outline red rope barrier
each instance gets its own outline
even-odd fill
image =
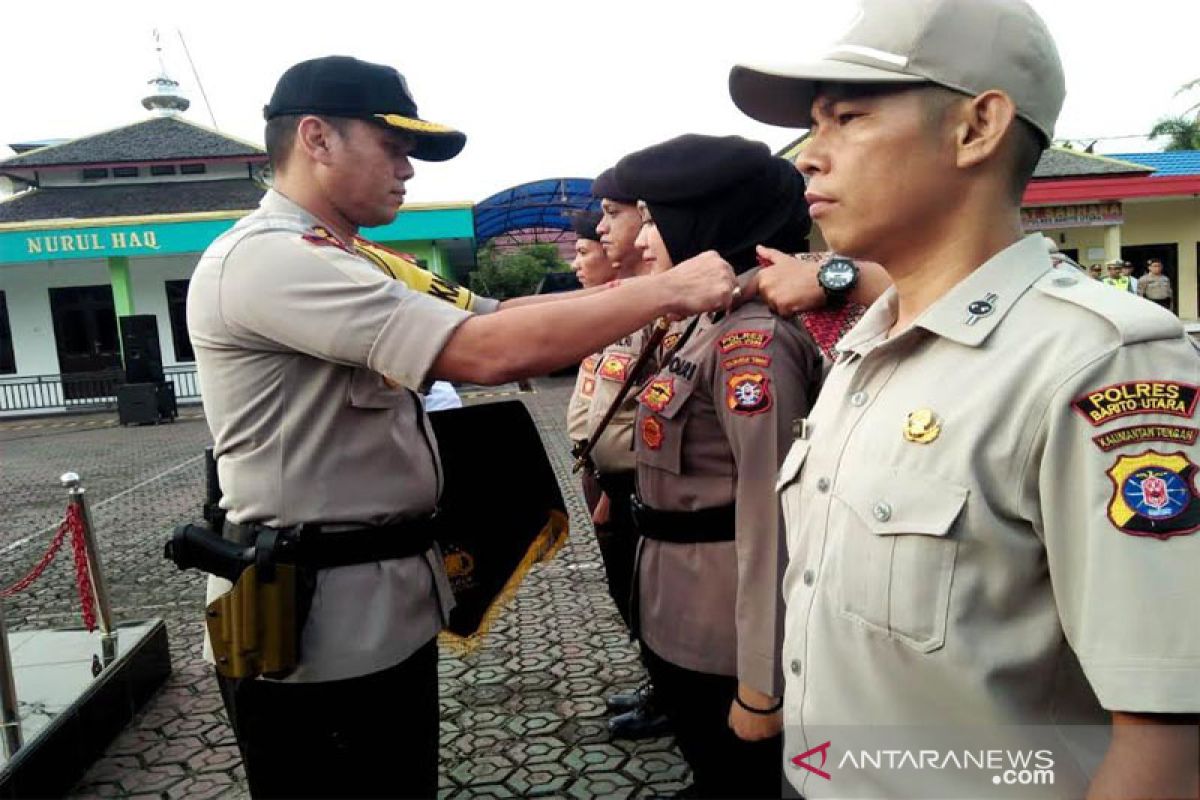
[[[96,627],[95,597],[91,582],[82,517],[78,506],[73,503],[68,505],[65,517],[46,551],[36,565],[21,579],[9,587],[0,591],[0,597],[10,597],[26,589],[38,580],[55,559],[64,544],[67,534],[71,533],[75,573],[75,583],[80,600],[81,610],[85,626],[88,631],[93,631]]]
[[[68,513],[74,513],[75,521],[73,528],[73,551],[75,566],[76,585],[81,607],[81,612],[86,630],[90,632],[96,629],[95,595],[92,586],[82,518],[78,511],[78,507],[72,504]]]

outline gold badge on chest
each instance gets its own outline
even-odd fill
[[[908,441],[921,444],[929,444],[938,438],[941,432],[941,422],[937,415],[930,408],[921,408],[908,413],[903,431],[904,438]]]

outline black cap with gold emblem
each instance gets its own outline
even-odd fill
[[[412,157],[427,161],[445,161],[457,155],[465,145],[466,135],[446,126],[421,119],[403,76],[394,68],[362,61],[348,56],[328,56],[298,63],[287,70],[278,81],[269,103],[264,108],[264,119],[287,115],[311,114],[363,119],[400,130],[412,136],[416,142]]]

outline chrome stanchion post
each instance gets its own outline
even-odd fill
[[[68,491],[69,502],[78,507],[83,527],[83,533],[88,561],[88,567],[94,596],[98,610],[103,662],[107,666],[115,659],[117,647],[117,634],[113,627],[109,596],[85,494],[86,490],[81,484],[80,476],[72,471],[61,475],[61,483]]]
[[[15,686],[13,665],[8,640],[3,611],[3,603],[0,601],[0,726],[3,730],[3,750],[6,760],[11,758],[22,745],[22,741]]]

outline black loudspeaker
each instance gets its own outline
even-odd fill
[[[158,384],[146,383],[126,384],[118,388],[118,405],[119,423],[123,426],[133,424],[143,424],[174,420],[178,415],[173,383],[166,382]]]
[[[160,383],[164,381],[161,351],[158,334],[157,318],[153,315],[133,315],[120,317],[120,325],[127,383]]]

